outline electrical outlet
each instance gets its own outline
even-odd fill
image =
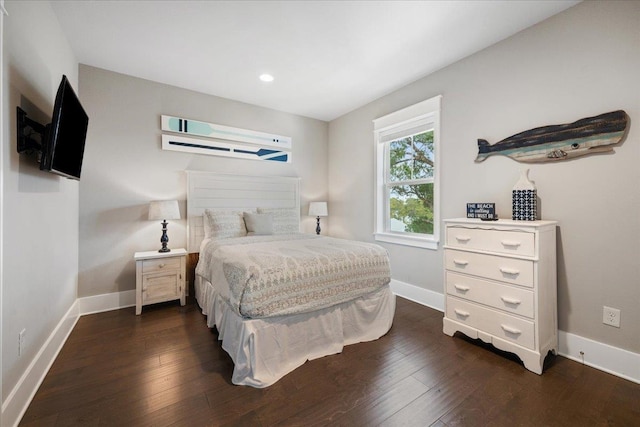
[[[25,341],[26,329],[24,329],[19,333],[18,352],[19,357],[22,353],[24,346]]]
[[[620,314],[621,314],[619,309],[609,307],[605,306],[603,308],[603,322],[604,324],[620,328]]]

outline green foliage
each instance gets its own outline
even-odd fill
[[[433,131],[423,133],[390,142],[390,183],[433,177]],[[391,218],[397,219],[405,224],[407,232],[433,234],[433,184],[424,184],[397,185],[391,186],[390,211]]]
[[[403,181],[415,179],[428,178],[433,176],[433,132],[429,131],[424,133],[390,142],[390,177],[391,181]]]

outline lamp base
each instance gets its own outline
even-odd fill
[[[320,216],[317,216],[317,223],[316,230],[315,230],[317,235],[319,235],[321,231],[320,224]]]
[[[169,239],[167,233],[167,224],[168,224],[165,219],[161,224],[162,224],[162,235],[160,240],[162,244],[162,248],[158,250],[158,252],[163,253],[169,252],[171,251],[167,246]]]

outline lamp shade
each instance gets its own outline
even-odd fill
[[[328,216],[327,202],[311,202],[309,206],[309,211],[308,215],[311,216],[317,216],[321,217]]]
[[[148,220],[171,220],[180,219],[180,214],[178,202],[177,200],[171,200],[169,201],[151,201],[149,205],[149,211]]]

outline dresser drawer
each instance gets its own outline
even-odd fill
[[[179,270],[181,266],[181,257],[167,257],[163,258],[144,260],[142,262],[142,274],[150,273],[161,272],[169,270]]]
[[[450,319],[485,332],[501,339],[513,342],[530,349],[535,349],[535,344],[534,323],[529,321],[458,299],[447,295],[446,310],[446,316]]]
[[[445,251],[445,268],[449,270],[500,281],[529,287],[533,287],[534,271],[534,265],[532,261],[491,255],[447,249]]]
[[[143,303],[152,303],[156,301],[165,301],[173,299],[177,299],[181,297],[180,287],[181,283],[179,273],[177,272],[173,274],[163,274],[161,273],[144,275],[142,281],[142,299]]]
[[[535,237],[533,233],[518,231],[510,231],[490,230],[475,228],[453,227],[447,227],[446,243],[451,247],[486,251],[513,254],[525,256],[534,256],[535,252]]]
[[[534,300],[532,291],[525,289],[508,285],[504,285],[475,277],[456,273],[447,270],[445,278],[447,293],[462,299],[476,302],[533,319],[534,315]]]

